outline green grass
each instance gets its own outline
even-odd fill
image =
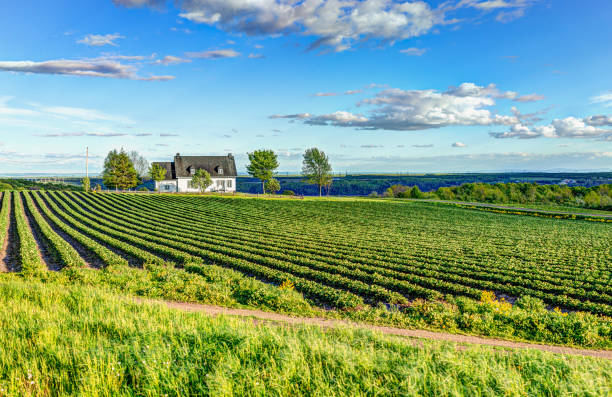
[[[346,328],[330,330],[304,326],[283,327],[227,318],[209,318],[197,313],[178,312],[157,304],[137,304],[96,288],[47,284],[6,276],[0,283],[0,395],[292,395],[340,396],[379,395],[471,396],[486,395],[548,396],[607,395],[612,383],[612,364],[609,360],[557,355],[535,351],[508,351],[472,346],[462,351],[447,343],[411,341],[367,331]]]

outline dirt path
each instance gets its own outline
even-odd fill
[[[607,359],[612,359],[612,351],[596,350],[518,342],[474,336],[453,334],[421,330],[405,329],[351,322],[342,320],[304,317],[296,317],[275,313],[256,310],[230,308],[198,304],[141,299],[135,299],[139,302],[150,302],[163,304],[170,308],[193,312],[200,312],[211,316],[228,315],[287,324],[292,325],[316,325],[326,328],[342,326],[347,326],[378,331],[384,334],[441,341],[445,341],[463,344],[471,344],[509,348],[534,349],[553,353],[588,356]]]
[[[431,199],[407,199],[411,201],[424,202],[429,202],[447,204],[467,205],[487,208],[509,210],[518,210],[524,212],[534,212],[555,215],[573,215],[586,216],[590,217],[612,219],[612,215],[577,212],[547,210],[542,210],[531,208],[526,208],[514,206],[509,206],[474,202],[451,201]]]

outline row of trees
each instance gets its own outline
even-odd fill
[[[248,153],[249,164],[247,166],[247,172],[253,177],[261,180],[263,193],[269,192],[274,193],[280,191],[280,183],[274,178],[275,172],[279,165],[277,155],[271,150],[257,150],[252,153]],[[319,189],[319,196],[322,196],[322,188],[326,187],[328,193],[333,180],[332,175],[332,168],[330,164],[328,156],[321,150],[317,148],[311,148],[306,150],[303,156],[302,173],[307,183],[318,185]]]
[[[442,187],[430,192],[422,192],[416,185],[411,187],[398,184],[391,186],[385,191],[384,196],[388,197],[409,198],[428,198],[472,202],[479,202],[505,204],[559,204],[601,209],[612,209],[612,185],[601,185],[589,188],[581,186],[572,187],[565,185],[540,185],[533,183],[498,183],[494,184],[480,183],[466,183],[459,186]]]
[[[109,152],[104,162],[103,181],[108,188],[125,190],[138,186],[146,175],[158,183],[166,178],[167,169],[157,164],[149,165],[146,159],[135,151],[129,152],[113,150]],[[250,175],[261,180],[263,193],[269,192],[274,193],[280,191],[280,182],[274,178],[276,170],[279,166],[277,155],[272,150],[264,149],[248,153],[249,163],[246,168]],[[323,187],[327,188],[328,194],[332,181],[332,168],[327,155],[321,150],[317,148],[311,148],[306,150],[303,156],[302,173],[307,183],[318,185],[319,189],[319,196],[321,196]],[[202,192],[212,184],[211,175],[205,170],[201,169],[196,171],[191,181],[191,185]],[[87,192],[90,188],[90,180],[86,177],[82,183]]]

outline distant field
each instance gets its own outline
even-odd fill
[[[538,297],[551,306],[606,315],[612,315],[612,228],[609,224],[572,220],[561,220],[488,213],[418,202],[392,202],[359,199],[307,200],[260,199],[159,195],[93,194],[57,192],[4,194],[1,220],[10,226],[5,234],[4,270],[30,272],[86,264],[97,267],[120,263],[140,266],[144,263],[215,263],[275,284],[290,280],[297,290],[318,304],[340,308],[379,303],[405,305],[415,298],[438,299],[447,294],[480,299],[483,289],[506,295],[509,300],[525,295]]]

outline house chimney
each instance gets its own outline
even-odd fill
[[[233,158],[233,157],[232,153],[228,153],[228,158]]]
[[[180,157],[180,153],[177,152],[175,157]]]

